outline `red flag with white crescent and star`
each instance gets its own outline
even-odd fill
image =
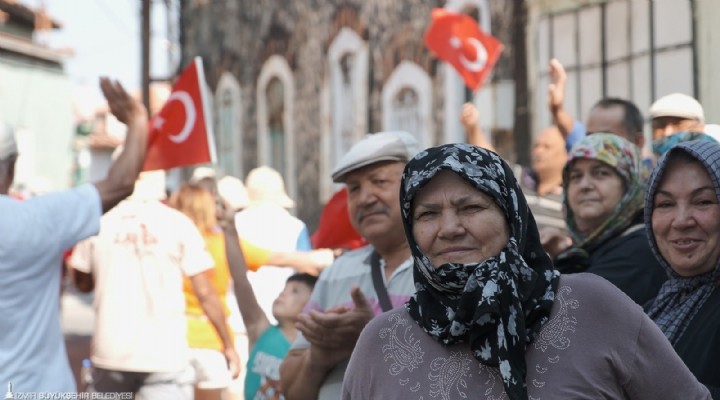
[[[469,16],[453,12],[440,8],[435,8],[432,12],[432,21],[424,36],[424,41],[428,48],[437,55],[437,57],[451,64],[458,72],[471,90],[477,90],[482,84],[491,71],[498,59],[503,49],[502,43],[492,36],[483,32],[476,21]]]
[[[215,162],[215,144],[205,94],[205,80],[201,57],[197,57],[182,73],[174,84],[170,95],[161,110],[150,119],[148,145],[143,171],[168,169],[185,166]]]

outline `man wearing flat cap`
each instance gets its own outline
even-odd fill
[[[651,106],[649,110],[649,116],[651,120],[652,134],[653,140],[659,140],[680,131],[685,131],[704,132],[704,111],[702,106],[697,100],[690,96],[680,93],[673,93],[662,97],[655,101]]]
[[[344,254],[322,272],[304,312],[298,319],[299,335],[280,368],[282,388],[287,399],[336,399],[341,397],[342,382],[347,363],[362,329],[375,316],[390,308],[402,306],[414,292],[411,255],[402,226],[399,196],[401,175],[405,165],[419,150],[417,141],[408,132],[382,132],[369,135],[354,145],[341,159],[332,174],[333,182],[346,184],[348,192],[348,209],[353,226],[368,241],[369,245]],[[373,267],[377,273],[373,279]]]

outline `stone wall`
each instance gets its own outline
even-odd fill
[[[181,5],[181,28],[182,64],[186,65],[195,55],[203,58],[208,82],[213,91],[223,71],[230,71],[238,80],[242,89],[243,124],[242,151],[239,155],[245,172],[255,167],[257,162],[256,82],[264,61],[272,55],[281,55],[288,61],[295,79],[294,119],[298,191],[297,214],[312,229],[316,226],[322,205],[319,199],[319,169],[321,122],[321,92],[326,74],[326,52],[335,35],[343,26],[352,29],[369,44],[368,131],[379,131],[381,126],[381,91],[384,82],[402,60],[411,60],[427,71],[433,79],[433,114],[435,143],[442,142],[443,110],[443,76],[437,72],[439,62],[423,45],[423,35],[428,25],[432,8],[442,6],[445,1],[435,0],[257,0],[240,2],[236,0],[182,0]],[[489,0],[493,22],[493,33],[505,43],[505,50],[494,75],[495,80],[510,76],[510,11],[505,0]]]

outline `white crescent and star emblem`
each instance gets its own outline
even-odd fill
[[[486,66],[488,58],[488,54],[484,45],[476,38],[472,37],[467,38],[468,43],[475,47],[476,51],[476,56],[475,60],[468,60],[462,52],[459,56],[459,59],[464,68],[473,72],[479,72]],[[461,40],[457,37],[454,36],[450,38],[450,44],[453,48],[460,49],[462,45]]]
[[[182,129],[178,133],[172,134],[168,136],[171,141],[177,144],[184,142],[190,135],[195,124],[196,116],[196,110],[191,96],[186,91],[178,91],[171,94],[167,100],[166,105],[175,100],[180,101],[185,110],[185,122]],[[157,129],[161,129],[165,121],[159,114],[155,119],[154,126]]]

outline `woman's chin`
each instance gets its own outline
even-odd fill
[[[450,254],[446,254],[436,257],[435,260],[432,260],[434,265],[438,266],[446,264],[468,264],[481,262],[488,258],[469,251],[462,252],[457,252]]]

